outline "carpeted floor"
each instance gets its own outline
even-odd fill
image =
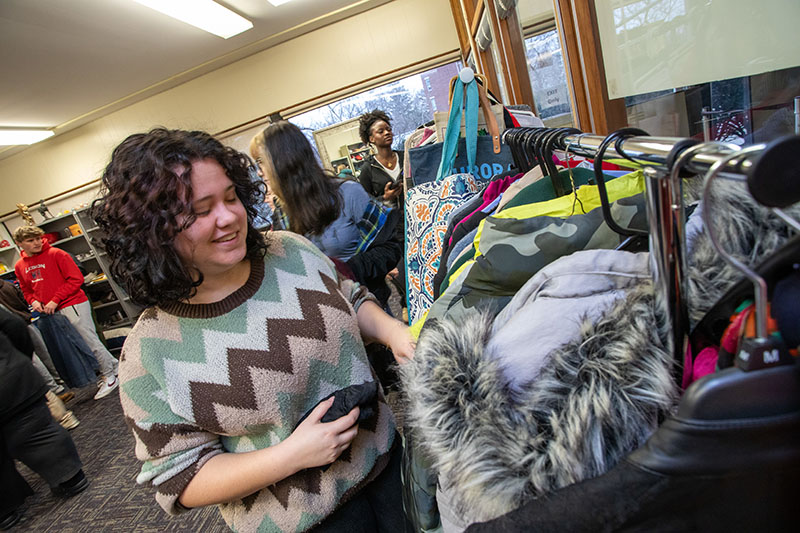
[[[66,404],[80,420],[80,425],[70,432],[75,442],[84,465],[84,471],[90,480],[89,488],[77,496],[65,500],[52,495],[46,483],[34,473],[18,463],[19,469],[36,493],[26,501],[23,521],[13,528],[11,532],[63,533],[102,532],[197,532],[212,533],[229,531],[215,507],[196,510],[174,517],[167,515],[156,503],[150,488],[137,485],[135,479],[141,465],[134,456],[134,438],[124,422],[117,392],[99,401],[91,399],[97,387],[90,386],[77,391],[77,396]]]

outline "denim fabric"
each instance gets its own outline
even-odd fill
[[[52,315],[40,315],[36,323],[50,350],[51,356],[58,371],[64,381],[71,387],[82,387],[95,382],[96,378],[95,370],[99,368],[98,363],[85,341],[72,325],[67,317],[57,313]]]

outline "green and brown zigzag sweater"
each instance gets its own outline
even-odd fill
[[[122,407],[136,440],[136,456],[145,463],[136,481],[155,485],[159,504],[172,515],[184,510],[176,500],[196,472],[210,458],[222,452],[244,452],[271,446],[287,438],[302,415],[335,390],[373,380],[354,311],[369,294],[350,280],[340,280],[331,262],[305,239],[287,232],[274,232],[265,260],[253,260],[247,284],[218,303],[199,305],[179,304],[146,310],[125,342],[120,369]],[[362,423],[351,447],[325,471],[310,468],[238,501],[219,506],[224,519],[234,531],[305,531],[322,520],[384,469],[395,434],[395,424],[390,410],[382,397],[375,415]]]

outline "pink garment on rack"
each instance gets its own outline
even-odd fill
[[[418,146],[420,145],[432,135],[435,133],[435,129],[425,128],[424,131],[422,138],[419,141],[417,145]]]
[[[704,348],[698,353],[696,357],[692,357],[691,346],[689,346],[686,351],[682,381],[682,388],[685,389],[694,382],[703,377],[714,372],[717,364],[719,347],[715,346],[711,346]]]
[[[512,184],[524,175],[520,173],[513,176],[508,176],[504,178],[491,181],[487,186],[483,194],[483,202],[478,208],[463,218],[459,223],[454,226],[454,230],[459,225],[465,222],[476,213],[481,212],[484,208],[490,204],[509,188]],[[448,244],[452,245],[452,235]]]

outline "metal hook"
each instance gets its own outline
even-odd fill
[[[720,173],[728,164],[749,154],[764,149],[760,146],[752,146],[735,152],[716,161],[710,168],[705,177],[703,196],[705,203],[701,215],[710,240],[717,253],[727,262],[740,271],[753,282],[754,287],[756,314],[756,336],[760,339],[767,339],[767,284],[764,279],[742,262],[730,255],[722,248],[713,231],[713,221],[711,217],[711,211],[710,192],[712,183]]]

